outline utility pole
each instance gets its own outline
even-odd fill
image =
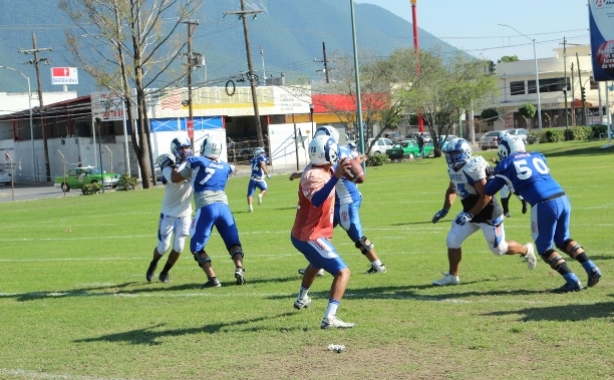
[[[245,0],[241,0],[241,11],[237,11],[225,12],[224,15],[233,14],[242,19],[243,23],[245,41],[248,64],[248,75],[250,83],[256,124],[259,144],[260,147],[265,147],[263,136],[262,127],[259,113],[256,86],[257,77],[254,73],[251,52],[251,48],[247,20],[246,15],[251,14],[256,18],[258,13],[262,13],[264,10],[245,10]]]
[[[316,59],[313,61],[318,62],[322,62],[324,65],[324,69],[322,70],[316,70],[316,72],[320,72],[322,71],[325,73],[326,83],[330,83],[329,73],[328,62],[326,57],[326,53],[325,42],[322,43],[323,49],[323,60],[320,61]]]
[[[187,77],[188,95],[188,100],[187,100],[189,112],[189,119],[187,125],[187,132],[194,152],[196,149],[194,146],[194,124],[193,115],[192,92],[192,74],[193,68],[196,66],[195,62],[195,58],[197,55],[192,52],[192,39],[193,27],[199,25],[199,20],[186,20],[184,23],[188,25],[187,55],[186,53],[187,59],[188,73]]]
[[[571,64],[571,82],[572,102],[571,106],[572,112],[572,123],[575,127],[577,125],[576,121],[575,102],[575,86],[574,82],[575,82],[573,61]]]
[[[568,98],[567,94],[568,90],[568,83],[566,71],[567,70],[566,65],[566,44],[567,42],[565,36],[563,39],[563,43],[564,51],[563,49],[564,57],[564,87],[563,91],[565,96],[565,113],[566,129],[570,128],[569,127],[568,105]]]
[[[26,54],[33,54],[35,58],[23,63],[26,64],[32,64],[35,66],[37,81],[40,113],[41,111],[40,122],[42,131],[44,148],[45,166],[46,178],[47,182],[51,182],[48,148],[48,138],[45,126],[42,112],[43,110],[43,93],[41,81],[40,70],[39,63],[49,64],[50,61],[46,58],[39,58],[39,53],[43,51],[51,51],[51,48],[37,48],[36,37],[34,31],[32,34],[33,49],[19,49],[18,52]]]

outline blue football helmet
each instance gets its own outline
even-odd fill
[[[190,140],[185,137],[176,137],[171,142],[171,152],[176,158],[178,162],[181,162],[188,158],[192,153]],[[190,149],[180,149],[185,147]]]
[[[337,129],[332,126],[328,125],[324,126],[322,126],[317,128],[314,134],[314,136],[322,135],[326,135],[330,137],[338,144],[339,140],[339,133]]]
[[[256,157],[260,156],[265,154],[265,150],[262,148],[258,147],[253,150],[253,156]]]
[[[525,146],[524,142],[520,137],[506,133],[499,142],[498,153],[499,158],[502,160],[513,154],[517,152],[525,152]]]
[[[472,150],[469,144],[465,139],[461,138],[454,138],[449,141],[443,152],[444,152],[448,166],[456,170],[460,169],[464,164],[470,160],[472,154]]]

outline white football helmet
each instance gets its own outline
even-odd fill
[[[461,138],[452,138],[448,143],[443,151],[445,155],[448,166],[454,169],[460,169],[466,162],[470,160],[472,154],[472,150],[469,144],[465,139]]]
[[[176,157],[177,161],[181,162],[191,155],[191,143],[189,139],[185,137],[178,137],[173,139],[171,143],[171,150],[172,154]],[[190,148],[190,149],[182,150],[184,147]]]
[[[517,152],[526,152],[524,141],[518,136],[505,133],[502,138],[499,142],[498,153],[499,158],[502,160]]]
[[[309,146],[309,154],[312,164],[316,166],[329,164],[335,165],[338,159],[338,147],[336,142],[330,136],[323,134],[315,135]]]
[[[335,127],[328,125],[326,126],[322,126],[317,128],[315,132],[314,136],[323,135],[321,134],[326,135],[330,137],[338,144],[339,140],[339,133]]]
[[[202,156],[207,157],[211,159],[218,159],[222,153],[223,143],[221,139],[217,137],[208,135],[204,139],[201,148],[200,152]]]

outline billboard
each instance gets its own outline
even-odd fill
[[[71,67],[51,67],[51,77],[53,85],[78,85],[78,72],[77,68]]]
[[[594,78],[595,81],[605,81],[614,80],[614,1],[610,0],[589,0],[589,21],[591,45],[591,56]]]

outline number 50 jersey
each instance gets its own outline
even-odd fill
[[[510,190],[520,196],[532,206],[546,200],[550,197],[563,192],[562,187],[551,177],[549,168],[547,165],[545,156],[539,152],[518,152],[502,160],[495,168],[495,178],[486,185],[486,194],[494,194],[506,184],[510,187]]]

